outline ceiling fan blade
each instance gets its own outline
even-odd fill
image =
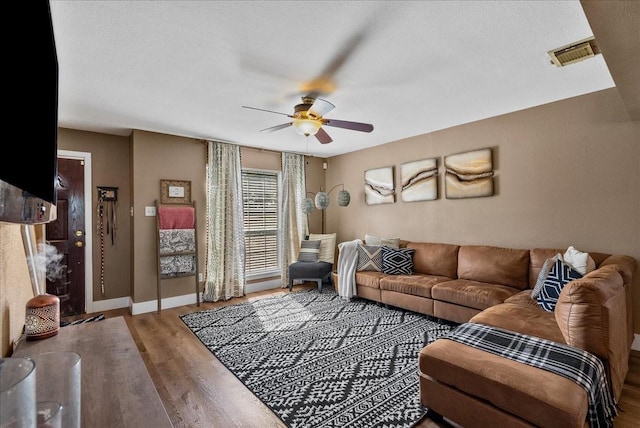
[[[317,117],[321,117],[336,107],[333,104],[325,100],[317,98],[314,102],[310,108],[308,112],[313,115]]]
[[[373,125],[371,124],[356,122],[347,121],[331,119],[323,119],[323,124],[330,126],[359,131],[364,132],[371,132],[373,129]]]
[[[287,127],[291,126],[293,122],[289,122],[289,123],[282,124],[267,128],[260,130],[260,132],[271,132],[286,128]]]
[[[293,116],[289,114],[285,113],[268,110],[264,109],[246,106],[241,106],[244,108],[252,109],[261,111],[273,113],[287,116],[293,118]]]
[[[333,141],[331,137],[321,128],[320,127],[318,131],[315,135],[318,140],[321,144],[327,144],[332,142]]]

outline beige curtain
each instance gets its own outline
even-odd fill
[[[306,195],[305,168],[305,160],[304,155],[289,153],[282,153],[282,194],[279,221],[280,225],[279,246],[279,259],[281,268],[282,288],[288,287],[288,265],[297,260],[300,243],[308,234],[308,225],[307,218],[302,211],[302,202]]]
[[[207,182],[207,234],[205,291],[202,300],[213,302],[243,296],[245,284],[245,248],[240,146],[216,142],[208,142]]]

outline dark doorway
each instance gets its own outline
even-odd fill
[[[47,293],[60,297],[60,316],[76,315],[85,313],[85,217],[84,194],[84,160],[58,158],[58,176],[56,184],[57,192],[57,220],[46,224],[46,239],[49,244],[55,246],[59,253],[63,255],[62,263],[67,266],[61,277],[52,281],[47,278]]]

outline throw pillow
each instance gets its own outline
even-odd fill
[[[537,278],[536,283],[532,291],[531,296],[534,300],[539,296],[540,292],[549,273],[554,264],[558,260],[563,260],[562,255],[559,253],[554,256],[554,257],[546,259],[541,269]]]
[[[574,269],[583,275],[592,271],[595,270],[595,262],[591,256],[586,252],[582,252],[578,250],[572,246],[569,246],[567,250],[563,256],[565,263],[569,264]]]
[[[325,262],[333,264],[334,262],[335,251],[336,243],[336,233],[326,234],[313,234],[313,233],[309,235],[309,240],[317,240],[321,241],[320,248],[319,261]]]
[[[319,258],[321,241],[317,240],[302,240],[300,248],[298,258],[298,262],[312,262],[314,263],[319,261]]]
[[[382,246],[382,253],[383,267],[382,269],[383,273],[393,275],[411,275],[413,272],[413,255],[415,251],[414,249],[406,248],[393,248],[386,246]]]
[[[382,247],[378,246],[358,244],[357,248],[358,256],[358,261],[356,269],[358,271],[376,271],[381,272],[383,267],[382,252]]]
[[[369,245],[380,246],[387,246],[393,248],[400,248],[400,238],[384,238],[376,236],[370,235],[365,235],[365,243]]]
[[[578,272],[569,265],[565,263],[561,260],[557,260],[553,265],[536,300],[539,306],[549,312],[553,312],[560,294],[565,285],[571,281],[577,279],[582,278],[583,275]]]

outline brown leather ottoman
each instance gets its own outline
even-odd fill
[[[572,381],[547,371],[491,354],[460,343],[445,339],[439,339],[422,349],[419,360],[421,403],[431,410],[465,427],[495,426],[506,427],[527,426],[556,427],[561,428],[585,426],[588,406],[588,396],[584,389]]]

